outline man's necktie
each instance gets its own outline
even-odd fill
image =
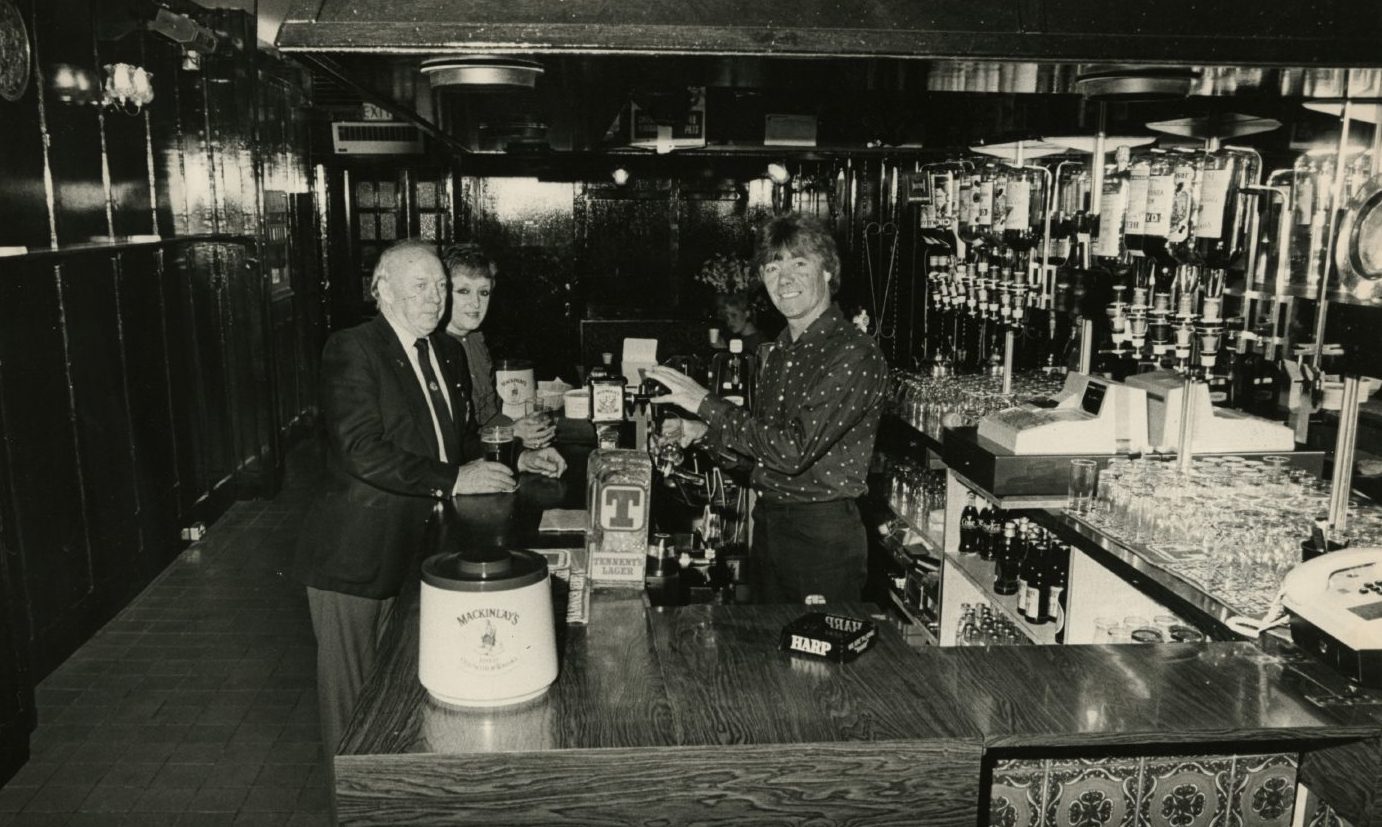
[[[426,383],[428,392],[439,423],[446,457],[449,462],[458,463],[461,458],[460,444],[455,424],[439,381],[431,363],[429,343],[426,338],[418,338],[415,343],[421,370]],[[464,404],[464,400],[458,400],[458,404]]]

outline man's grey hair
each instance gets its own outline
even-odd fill
[[[436,256],[436,245],[416,239],[404,239],[393,244],[384,250],[375,265],[372,274],[369,291],[371,296],[377,302],[379,298],[379,284],[389,276],[395,260],[407,253],[413,251],[423,251]]]

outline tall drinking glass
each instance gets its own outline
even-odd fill
[[[1094,460],[1076,459],[1070,462],[1067,508],[1074,514],[1086,515],[1091,512],[1097,490],[1098,466]]]

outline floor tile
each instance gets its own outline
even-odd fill
[[[263,766],[256,781],[256,786],[280,787],[292,787],[300,789],[306,782],[313,768],[313,764],[294,764],[268,763]]]
[[[241,807],[241,812],[289,812],[293,811],[301,791],[301,787],[281,787],[256,785],[251,787],[245,800]]]
[[[234,813],[238,811],[245,800],[250,788],[246,786],[205,786],[197,792],[187,809],[191,812],[204,812],[208,813],[221,812]]]
[[[195,787],[166,787],[154,785],[144,790],[133,809],[142,812],[186,812],[197,791]]]
[[[160,762],[148,762],[128,761],[115,765],[101,780],[98,786],[113,786],[144,787],[149,785],[162,766]]]
[[[126,813],[132,810],[144,794],[144,789],[140,787],[107,785],[96,785],[79,806],[78,811],[86,813]]]
[[[51,781],[38,789],[25,805],[22,812],[53,813],[67,813],[74,812],[91,791],[94,784],[79,784],[55,783]]]
[[[29,801],[38,791],[38,787],[7,786],[0,789],[0,814],[20,812]]]
[[[212,763],[174,763],[170,761],[162,766],[153,781],[154,786],[198,789],[209,776],[214,767]]]

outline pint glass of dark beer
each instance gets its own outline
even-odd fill
[[[501,463],[517,473],[517,451],[513,428],[511,424],[493,424],[484,426],[481,430],[481,438],[484,454],[484,458],[488,461]]]

